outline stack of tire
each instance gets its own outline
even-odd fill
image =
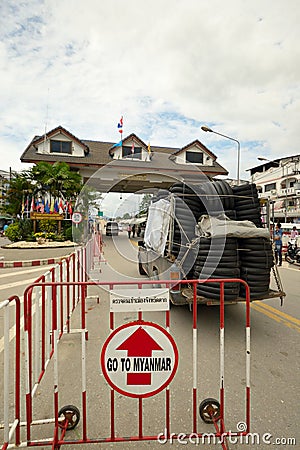
[[[235,201],[234,203],[233,191],[231,187],[226,181],[220,180],[215,180],[213,183],[216,191],[219,196],[223,206],[224,212],[227,217],[232,220],[236,220]]]
[[[258,227],[262,227],[261,213],[260,208],[260,204],[257,189],[255,184],[243,184],[245,185],[236,186],[232,188],[233,193],[234,197],[234,206],[236,213],[236,220],[248,220],[254,223]]]
[[[197,222],[201,214],[205,214],[206,210],[197,192],[198,186],[195,185],[191,187],[183,183],[176,183],[170,187],[170,192],[176,197],[180,199],[184,202],[191,212],[196,220]]]
[[[198,251],[198,241],[196,241],[194,245],[190,245],[195,241],[195,234],[196,220],[190,208],[182,198],[182,192],[180,191],[174,194],[174,226],[172,232],[172,236],[169,236],[169,240],[172,239],[171,253],[181,264],[181,268],[183,272],[187,277],[191,276],[191,270],[193,267]],[[162,189],[157,192],[155,200],[156,201],[169,197],[170,191]],[[168,243],[164,253],[168,255]]]
[[[194,240],[196,236],[195,233],[196,221],[192,212],[181,197],[174,197],[175,203],[173,238],[172,254],[174,255],[181,264],[182,269],[186,276],[188,276],[193,267],[198,252],[199,242]]]
[[[199,249],[193,272],[193,279],[198,279],[205,280],[211,278],[217,279],[234,278],[240,278],[238,243],[236,238],[223,238],[200,238]],[[220,300],[220,284],[208,282],[209,283],[199,283],[197,286],[197,295],[216,300]],[[226,301],[235,300],[239,295],[240,283],[232,282],[226,282],[224,285],[224,300]]]
[[[198,279],[214,278],[218,279],[231,278],[240,278],[246,281],[250,288],[251,298],[257,298],[265,296],[269,290],[271,269],[274,264],[272,246],[270,239],[256,238],[243,239],[229,238],[200,238],[196,246],[189,246],[195,239],[195,226],[202,214],[216,216],[223,213],[232,220],[248,220],[252,222],[258,227],[262,227],[259,198],[255,184],[248,184],[232,187],[224,180],[216,180],[212,182],[204,182],[198,185],[186,185],[182,183],[176,183],[169,190],[158,190],[157,200],[167,197],[171,191],[175,200],[175,216],[171,252],[182,265],[187,278]],[[220,296],[220,287],[218,283],[205,283],[197,285],[197,294],[204,297],[219,300]],[[245,288],[239,283],[229,282],[224,285],[225,301],[235,300],[239,296],[245,297]]]
[[[271,269],[274,265],[273,253],[271,240],[262,238],[251,238],[247,239],[239,239],[238,243],[240,258],[240,267],[241,278],[247,282],[250,288],[250,298],[259,298],[265,296],[268,292],[270,283]],[[245,295],[245,289],[243,285],[241,285],[240,293],[243,298]]]

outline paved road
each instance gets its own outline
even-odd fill
[[[296,445],[275,445],[275,439],[295,438],[299,444],[299,353],[300,311],[299,303],[300,279],[298,269],[282,267],[280,271],[287,296],[282,308],[279,299],[251,304],[251,431],[258,433],[261,441],[265,433],[271,434],[270,440],[274,448],[296,448]],[[103,344],[109,335],[109,306],[108,293],[94,288],[89,291],[90,297],[87,302],[86,315],[89,338],[87,345],[88,436],[110,436],[109,416],[110,392],[100,370],[99,355]],[[235,431],[238,422],[244,420],[245,394],[245,353],[244,304],[226,307],[225,328],[225,385],[226,389],[225,404],[226,429]],[[179,349],[179,369],[170,387],[171,401],[172,430],[183,433],[192,432],[191,408],[192,390],[192,320],[190,311],[184,307],[171,308],[171,332]],[[219,316],[217,307],[198,307],[198,402],[205,397],[219,397]],[[105,238],[104,257],[106,261],[97,264],[92,278],[102,280],[141,280],[137,270],[135,244],[127,239],[126,233],[122,233],[118,238]],[[81,407],[81,359],[79,335],[70,335],[65,337],[60,349],[59,398],[60,405],[72,403]],[[138,433],[137,419],[139,411],[137,401],[115,394],[117,435],[129,435]],[[162,432],[164,428],[164,393],[142,401],[145,408],[144,433]],[[49,417],[52,413],[51,403],[52,369],[51,364],[37,397],[37,417]],[[115,444],[102,444],[100,448],[159,448],[161,444],[154,442]],[[117,313],[114,327],[135,320],[135,313]],[[247,445],[230,443],[229,448],[261,450],[268,447],[263,442]],[[145,319],[160,323],[164,321],[162,313],[145,313]],[[198,431],[214,432],[212,425],[206,425],[199,419]],[[74,439],[80,439],[81,425],[77,429],[67,434]],[[181,448],[183,444],[175,442],[164,444],[164,448]],[[76,311],[73,318],[73,324],[77,328],[80,310]],[[32,277],[33,273],[21,273],[25,282]],[[95,448],[91,446],[73,445],[66,448]],[[221,448],[221,446],[205,444],[204,448]],[[99,305],[93,295],[101,297]],[[50,428],[47,436],[53,435]],[[190,443],[189,448],[195,447]]]

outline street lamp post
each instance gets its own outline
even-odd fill
[[[238,145],[238,149],[237,166],[237,182],[239,186],[240,184],[240,143],[238,140],[228,136],[215,131],[208,127],[204,126],[202,126],[201,129],[206,132],[210,132],[216,134],[233,141],[237,143]]]

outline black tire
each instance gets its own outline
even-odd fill
[[[232,220],[236,220],[236,211],[234,210],[225,210],[224,213],[226,216],[227,217]]]
[[[199,408],[199,413],[202,420],[206,423],[214,423],[214,422],[219,420],[220,414],[220,404],[216,399],[212,398],[207,398],[200,403]]]
[[[236,202],[235,205],[234,209],[237,211],[246,211],[247,209],[247,208],[252,210],[255,209],[259,210],[261,209],[260,204],[259,202],[249,200],[245,200]]]
[[[246,249],[244,250],[240,249],[239,251],[243,258],[250,259],[250,260],[257,259],[267,258],[273,255],[273,251],[267,250],[261,250],[261,251],[250,249]]]
[[[221,197],[221,200],[224,207],[224,209],[230,210],[234,209],[234,201],[232,188],[225,181],[221,180],[216,180],[214,183],[215,186],[217,191]]]
[[[266,243],[270,243],[272,241],[268,238],[264,238],[260,237],[259,238],[255,237],[257,238],[249,238],[239,239],[238,242],[242,242],[243,244],[247,246],[248,244],[251,245],[257,244],[259,247],[264,240]]]
[[[244,265],[243,266],[243,261],[240,261],[241,266],[242,268],[246,267],[252,269],[252,268],[258,270],[270,270],[274,265],[274,261],[272,260],[267,260],[269,261],[261,262],[252,262],[246,261],[248,262]]]
[[[263,241],[259,244],[243,244],[243,242],[241,240],[238,244],[238,250],[241,251],[249,252],[250,253],[249,251],[264,251],[272,253],[272,244],[269,242],[263,242]]]
[[[138,270],[140,275],[147,275],[147,274],[143,268],[142,263],[139,262],[138,265]]]
[[[247,184],[235,186],[232,189],[234,194],[238,194],[246,191],[255,192],[257,193],[257,189],[255,184],[253,183],[249,184]]]
[[[227,257],[227,258],[231,257],[235,259],[239,258],[238,257],[238,251],[233,249],[228,250],[228,249],[223,250],[221,247],[219,250],[209,250],[211,251],[201,249],[201,247],[199,247],[199,249],[198,256],[204,258],[202,257],[207,258],[208,254],[210,258]]]
[[[249,275],[265,275],[270,274],[270,270],[268,269],[255,268],[247,267],[242,266],[240,270],[241,270],[241,273]]]
[[[230,241],[230,240],[223,238],[225,239],[214,238],[207,240],[207,241],[202,238],[200,238],[199,243],[199,248],[203,250],[209,251],[210,250],[214,251],[219,250],[221,247],[225,250],[236,250],[238,247],[237,241],[235,240]]]
[[[239,259],[237,256],[235,257],[223,255],[219,258],[214,256],[209,255],[205,256],[198,255],[196,260],[197,264],[202,265],[203,265],[207,263],[212,264],[217,264],[223,267],[232,267],[233,265],[237,266],[239,261]]]
[[[64,420],[59,420],[58,424],[60,428],[65,428],[65,425],[68,420],[66,430],[71,430],[75,428],[79,422],[80,420],[80,412],[78,408],[72,405],[68,405],[61,408],[58,413],[58,418],[60,419],[64,418]]]
[[[230,277],[239,278],[240,273],[240,269],[236,267],[221,267],[218,266],[211,272],[208,267],[207,269],[202,268],[203,274],[204,277],[208,272],[212,273],[211,277],[220,276],[224,278],[225,277]]]

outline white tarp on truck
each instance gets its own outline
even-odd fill
[[[165,199],[162,199],[150,205],[148,213],[148,217],[145,230],[144,241],[145,245],[156,252],[160,255],[163,256],[168,234],[169,226],[171,218],[171,211],[172,209],[171,202]]]
[[[240,221],[232,220],[223,215],[223,216],[214,217],[207,215],[202,215],[198,223],[198,230],[200,235],[208,238],[215,237],[221,237],[223,236],[241,238],[261,238],[270,239],[270,233],[268,229],[264,228],[259,228],[255,226],[255,224],[248,220]]]

